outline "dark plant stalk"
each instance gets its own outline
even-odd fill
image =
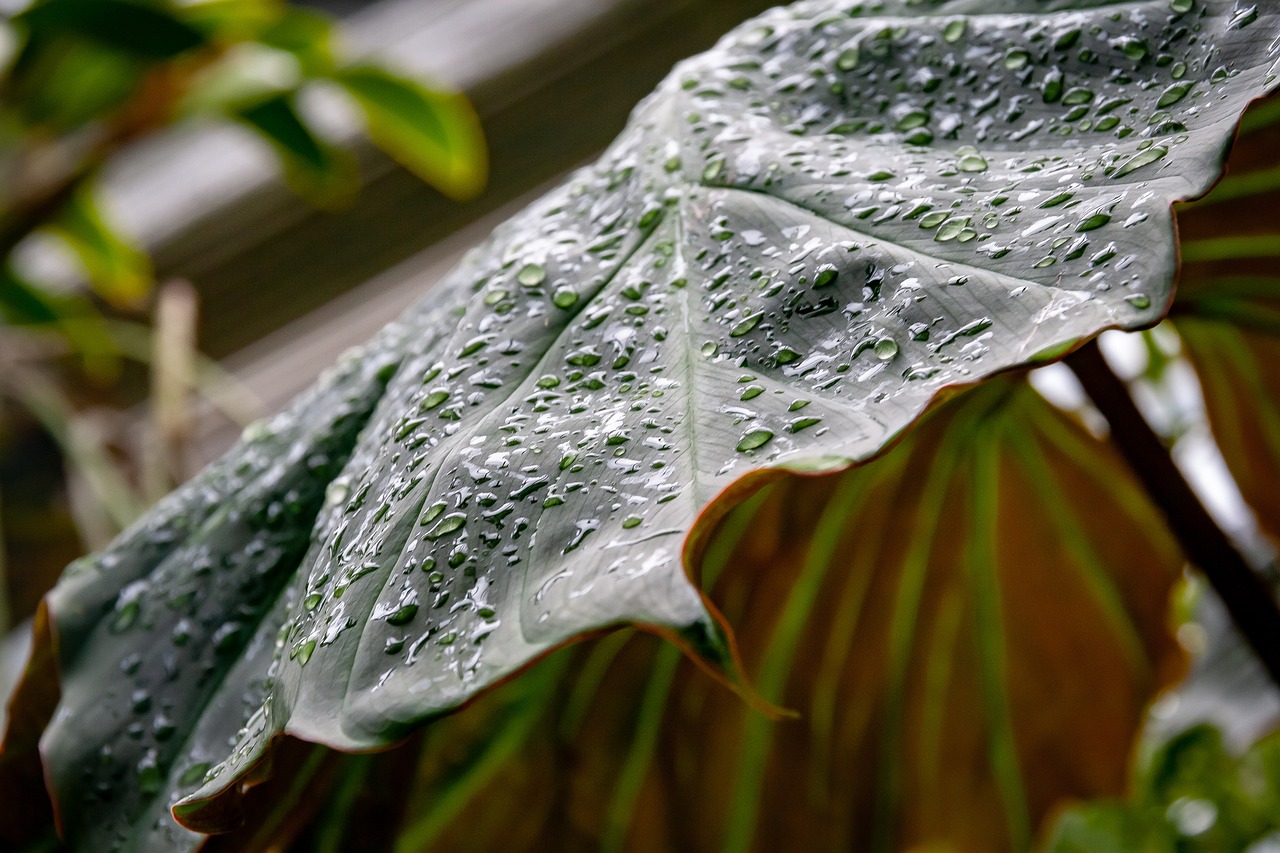
[[[1167,448],[1138,410],[1124,382],[1108,367],[1095,339],[1065,360],[1079,379],[1091,400],[1108,421],[1113,441],[1165,519],[1188,559],[1204,574],[1225,605],[1239,631],[1266,668],[1273,681],[1280,685],[1280,607],[1271,588],[1211,517],[1175,464]]]

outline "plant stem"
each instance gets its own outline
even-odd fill
[[[1108,367],[1095,339],[1065,360],[1079,379],[1090,398],[1110,425],[1111,438],[1165,519],[1188,559],[1204,574],[1225,605],[1239,631],[1265,667],[1273,681],[1280,686],[1280,607],[1269,584],[1259,575],[1213,519],[1181,473],[1164,444],[1138,410],[1124,382]]]

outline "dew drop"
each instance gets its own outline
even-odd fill
[[[317,646],[317,642],[314,638],[305,642],[297,651],[296,658],[300,666],[305,666],[312,656]]]
[[[541,264],[535,263],[529,263],[520,269],[517,275],[517,281],[522,285],[528,287],[534,287],[540,284],[545,280],[546,274],[545,268]]]
[[[1006,69],[1013,70],[1019,70],[1027,66],[1030,60],[1030,54],[1023,50],[1012,50],[1005,56],[1003,64]]]
[[[419,520],[420,525],[424,526],[432,522],[442,514],[446,507],[445,502],[436,502],[425,509]]]
[[[1244,8],[1237,8],[1230,22],[1230,26],[1237,29],[1242,29],[1248,26],[1258,19],[1258,9],[1257,5],[1251,5]]]
[[[1162,109],[1173,105],[1184,99],[1191,90],[1193,86],[1193,82],[1179,82],[1168,87],[1161,95],[1157,102],[1157,108]]]
[[[428,411],[437,407],[447,400],[450,396],[448,391],[438,390],[430,393],[423,400],[419,408],[423,411]]]
[[[140,611],[140,604],[136,601],[128,601],[116,610],[115,616],[110,624],[110,630],[115,633],[123,632],[132,626],[136,621]]]
[[[567,287],[560,287],[555,292],[553,296],[553,304],[557,307],[563,309],[567,309],[571,307],[578,301],[579,297],[577,292],[571,288]]]
[[[418,604],[406,604],[395,611],[386,617],[386,622],[395,626],[402,626],[407,624],[413,620],[419,609]]]
[[[1143,167],[1163,159],[1168,153],[1168,149],[1161,147],[1153,147],[1136,154],[1116,167],[1112,177],[1117,178],[1123,177]]]
[[[763,312],[751,315],[744,318],[733,327],[730,332],[730,337],[741,337],[747,334],[754,329],[763,316]]]
[[[428,539],[434,540],[457,531],[465,525],[467,517],[464,513],[453,513],[444,516],[434,528],[426,534]]]
[[[852,70],[857,67],[860,61],[860,53],[857,46],[850,46],[841,51],[836,60],[836,68],[844,73]]]
[[[897,122],[895,126],[898,131],[907,131],[922,127],[929,122],[930,117],[929,113],[923,110],[916,109],[908,112]]]
[[[738,443],[736,449],[740,452],[746,452],[758,449],[769,443],[773,439],[774,435],[772,431],[761,428],[751,430],[744,434]]]
[[[943,224],[935,235],[935,241],[940,242],[948,242],[956,239],[964,232],[968,225],[967,220],[962,218],[952,218]]]
[[[1105,226],[1111,221],[1111,216],[1103,212],[1098,212],[1082,220],[1077,227],[1076,231],[1082,233],[1096,230]]]

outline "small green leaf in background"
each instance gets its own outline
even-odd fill
[[[43,0],[16,17],[15,21],[26,29],[34,41],[58,36],[75,35],[136,57],[155,60],[169,59],[207,44],[205,36],[201,31],[168,12],[163,5],[128,2],[124,0]]]
[[[149,293],[153,280],[150,259],[138,246],[115,230],[100,210],[90,189],[86,188],[75,195],[62,209],[50,228],[79,258],[94,290],[115,307],[137,307]]]
[[[186,24],[200,31],[209,42],[223,45],[254,41],[265,30],[291,12],[291,7],[280,0],[188,0],[178,4],[175,13]]]
[[[1240,756],[1226,747],[1219,729],[1200,724],[1173,737],[1142,763],[1136,774],[1135,791],[1127,801],[1103,801],[1077,806],[1062,815],[1049,835],[1045,853],[1239,853],[1261,848],[1262,843],[1280,841],[1280,734],[1267,735]]]
[[[479,121],[466,100],[457,94],[430,89],[418,82],[378,67],[365,65],[343,69],[332,78],[347,91],[363,112],[370,138],[406,168],[450,196],[466,199],[482,190],[487,174],[487,162]]]
[[[299,113],[294,93],[283,93],[239,109],[236,116],[271,144],[279,155],[285,168],[287,180],[298,193],[320,205],[335,205],[348,200],[358,187],[355,163],[349,154],[318,136]]]
[[[260,32],[257,39],[260,43],[289,53],[296,57],[305,76],[319,77],[332,73],[335,66],[335,34],[332,19],[310,10],[288,7],[280,18]]]
[[[12,99],[15,111],[26,123],[65,131],[108,114],[129,100],[140,84],[145,66],[137,58],[80,38],[34,40],[29,42],[19,56],[7,81],[13,92]]]
[[[78,294],[54,294],[34,285],[6,267],[0,269],[0,320],[15,326],[24,326],[58,335],[66,340],[75,354],[82,360],[85,371],[93,380],[104,381],[116,377],[120,368],[120,351],[101,319],[94,311],[88,299]]]
[[[6,324],[17,325],[38,325],[55,323],[65,315],[67,303],[37,287],[33,286],[4,267],[0,272],[0,317]]]

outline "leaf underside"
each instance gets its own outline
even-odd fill
[[[684,570],[683,543],[700,512],[708,525],[730,506],[712,499],[744,474],[763,467],[832,470],[873,456],[912,423],[942,389],[1057,356],[1104,328],[1142,328],[1160,319],[1169,301],[1176,254],[1169,204],[1202,193],[1215,178],[1240,112],[1275,83],[1277,11],[1234,16],[1231,2],[973,2],[853,4],[824,0],[775,11],[733,32],[715,50],[679,66],[598,162],[503,226],[370,351],[165,503],[108,550],[81,563],[49,597],[64,677],[63,704],[41,743],[68,838],[80,849],[175,849],[185,838],[165,810],[197,830],[218,830],[233,820],[239,785],[283,732],[348,750],[381,748],[582,633],[631,622],[663,631],[719,666],[731,667],[727,640]]]
[[[1280,168],[1275,153],[1280,150],[1280,97],[1273,95],[1249,110],[1234,148],[1227,177],[1204,200],[1179,211],[1178,221],[1183,240],[1183,267],[1173,319],[1188,355],[1201,379],[1210,425],[1232,475],[1263,530],[1280,542],[1280,496],[1274,484],[1280,479],[1280,339],[1280,216]]]

